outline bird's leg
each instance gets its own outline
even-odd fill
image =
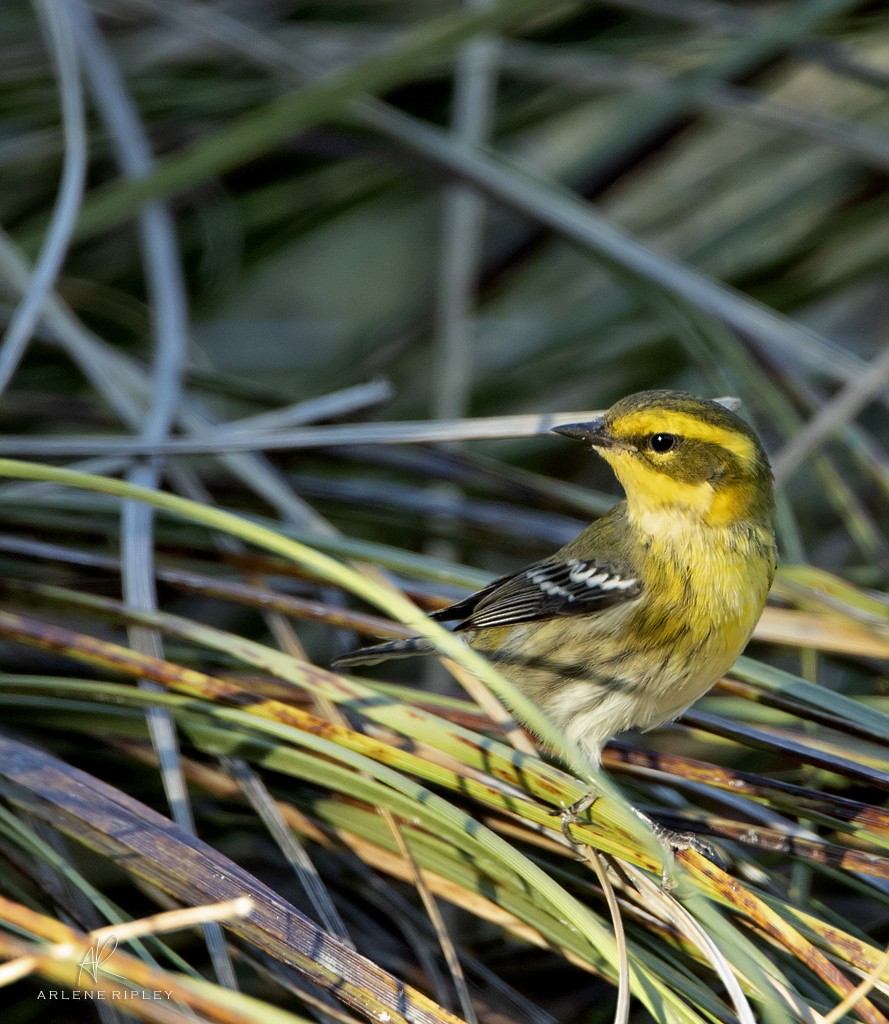
[[[567,807],[547,812],[553,816],[558,816],[560,820],[561,831],[566,839],[578,855],[582,857],[578,844],[570,834],[570,826],[581,821],[581,816],[594,805],[599,798],[599,794],[595,789],[589,788],[584,795],[572,804]]]
[[[694,850],[724,870],[728,865],[712,844],[692,832],[682,832],[670,829],[653,820],[650,816],[633,806],[634,811],[652,831],[667,851],[671,853],[684,850]],[[675,881],[669,876],[667,863],[665,862],[662,878],[662,887],[668,891],[675,887]]]
[[[634,805],[633,810],[642,821],[649,827],[667,852],[671,854],[677,851],[692,849],[725,870],[728,865],[712,844],[691,832],[682,832],[670,829],[660,824]],[[559,810],[553,809],[548,813],[559,817],[562,834],[580,859],[586,859],[581,847],[572,835],[570,830],[572,825],[585,822],[582,816],[596,803],[600,795],[595,789],[589,788],[585,794],[572,804]],[[667,857],[665,862],[662,878],[662,884],[665,890],[670,890],[676,884],[669,874],[669,867],[672,857]]]

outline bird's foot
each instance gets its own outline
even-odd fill
[[[670,874],[673,853],[686,850],[693,850],[723,869],[727,869],[728,865],[724,857],[712,844],[695,833],[670,829],[658,823],[642,811],[634,807],[633,809],[652,831],[665,849],[665,860],[661,883],[666,891],[674,888],[676,883]],[[583,796],[570,806],[551,810],[549,814],[560,819],[561,832],[580,860],[586,860],[583,846],[576,841],[571,832],[572,825],[590,823],[583,816],[598,800],[600,794],[591,788]]]
[[[550,815],[559,817],[562,834],[580,859],[585,859],[581,846],[573,837],[570,830],[572,825],[583,822],[582,815],[594,805],[599,798],[599,794],[591,788],[579,799],[569,806],[549,811]]]
[[[661,841],[675,851],[692,850],[700,854],[721,868],[726,868],[729,864],[713,844],[695,833],[675,831],[655,824],[654,829],[655,833]]]
[[[669,866],[672,860],[672,854],[680,851],[693,850],[724,870],[728,867],[726,860],[712,844],[695,833],[673,830],[659,824],[642,811],[634,808],[639,817],[648,825],[670,856],[665,860],[661,883],[666,891],[675,887],[676,883],[670,874]]]

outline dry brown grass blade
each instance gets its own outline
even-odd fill
[[[706,827],[706,832],[716,837],[724,837],[759,849],[789,854],[807,861],[878,878],[889,879],[889,858],[876,854],[846,848],[835,844],[808,838],[774,828],[729,820],[713,816],[695,820]]]
[[[461,1024],[459,1019],[416,990],[392,977],[371,961],[331,938],[290,904],[218,851],[175,826],[172,822],[118,790],[48,754],[17,741],[0,736],[0,787],[11,801],[163,891],[185,905],[218,902],[247,895],[255,902],[250,916],[227,925],[237,936],[294,969],[369,1018],[401,1024]]]
[[[780,599],[792,602],[804,610],[834,613],[845,620],[859,623],[875,631],[879,637],[889,638],[889,595],[866,590],[831,572],[811,565],[797,564],[781,566],[776,577],[772,593]]]
[[[871,832],[889,834],[889,813],[879,807],[832,794],[817,791],[766,777],[676,755],[632,748],[619,744],[611,744],[604,753],[603,762],[609,769],[668,783],[680,778],[702,783],[736,794],[774,803],[778,806],[792,809],[796,813],[821,815],[854,825]]]
[[[821,919],[818,915],[784,903],[782,908],[789,920],[818,939],[826,953],[841,962],[848,964],[853,971],[860,975],[865,976],[874,969],[882,957],[882,948]],[[877,986],[884,997],[889,995],[889,985],[882,981],[878,981]]]
[[[879,962],[863,981],[859,985],[859,986],[835,1007],[824,1017],[823,1024],[837,1024],[840,1020],[854,1009],[861,999],[865,995],[874,988],[889,965],[889,948],[887,948]]]
[[[889,659],[889,639],[884,639],[860,625],[825,613],[799,611],[773,607],[767,607],[754,633],[754,638],[761,641],[863,657]]]
[[[753,923],[774,941],[807,967],[836,993],[845,998],[854,991],[854,987],[835,965],[797,930],[749,890],[693,849],[678,850],[675,857],[695,878],[704,890],[709,892],[720,902],[733,908]],[[887,1024],[887,1019],[869,1000],[863,999],[858,1003],[858,1012],[865,1024]]]

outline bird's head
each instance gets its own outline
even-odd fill
[[[599,420],[556,427],[555,432],[582,440],[596,450],[610,465],[627,494],[628,511],[632,518],[682,510],[695,512],[712,525],[726,525],[742,519],[761,524],[770,523],[773,506],[771,469],[761,444],[753,429],[723,403],[705,399],[680,391],[658,390],[633,394],[615,403]]]

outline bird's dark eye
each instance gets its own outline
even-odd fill
[[[678,439],[676,435],[668,433],[657,433],[650,436],[649,443],[652,450],[658,453],[664,453],[670,451],[676,446]]]

